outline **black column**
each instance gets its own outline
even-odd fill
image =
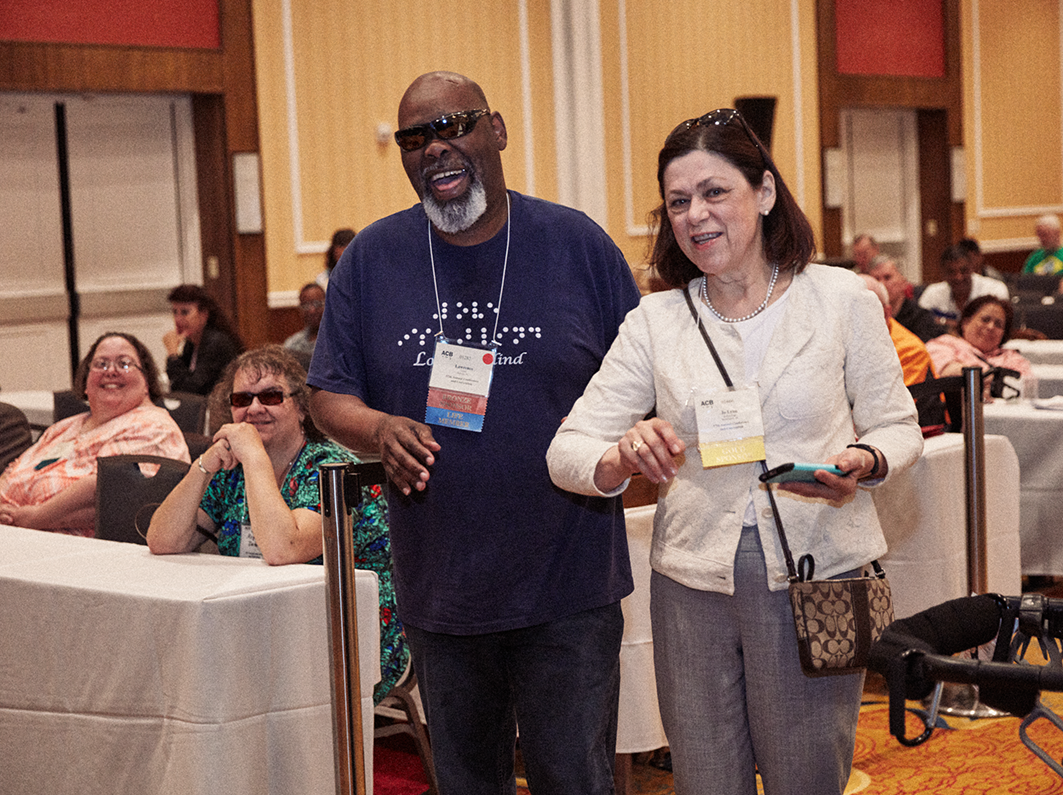
[[[80,361],[78,324],[80,313],[79,296],[76,288],[75,265],[68,151],[65,105],[58,101],[55,105],[55,122],[62,230],[65,285],[69,304],[68,327],[71,382]]]

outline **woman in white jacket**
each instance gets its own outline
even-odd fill
[[[857,276],[845,270],[808,264],[815,247],[812,230],[765,149],[736,110],[719,110],[682,123],[670,134],[659,156],[658,180],[662,198],[652,263],[659,277],[673,289],[648,296],[628,316],[602,366],[558,433],[548,453],[551,477],[563,489],[586,494],[616,494],[639,471],[660,487],[652,551],[652,611],[658,695],[672,754],[676,791],[750,795],[756,792],[754,769],[760,770],[765,793],[842,793],[849,775],[863,680],[862,674],[809,678],[800,669],[782,552],[767,494],[757,477],[764,468],[792,461],[838,466],[844,477],[818,470],[815,484],[786,484],[776,502],[794,555],[813,554],[818,578],[848,575],[887,551],[868,488],[909,465],[921,454],[922,438],[894,347],[881,320],[881,307]]]

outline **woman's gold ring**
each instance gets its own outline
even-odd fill
[[[638,453],[639,449],[643,443],[641,439],[636,439],[631,442],[631,448],[633,452]]]

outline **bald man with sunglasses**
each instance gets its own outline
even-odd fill
[[[579,212],[507,190],[501,156],[507,145],[506,124],[476,83],[458,74],[436,72],[416,78],[400,101],[396,142],[419,204],[367,227],[348,247],[332,275],[310,375],[313,417],[328,434],[354,449],[379,453],[389,478],[388,496],[398,600],[426,710],[442,795],[512,794],[517,723],[528,782],[533,794],[612,793],[622,628],[620,600],[632,590],[622,506],[618,497],[583,497],[552,487],[544,457],[553,435],[601,362],[626,314],[640,298],[621,251],[596,224]]]

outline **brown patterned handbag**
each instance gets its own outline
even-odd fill
[[[790,581],[789,594],[794,616],[800,660],[806,675],[816,676],[866,667],[870,646],[894,619],[889,582],[877,561],[872,561],[875,575],[849,579]]]
[[[894,619],[889,581],[878,561],[871,561],[874,575],[840,579],[814,580],[814,558],[807,554],[802,556],[796,570],[770,485],[768,492],[788,571],[789,595],[794,617],[800,661],[805,675],[818,676],[848,672],[866,667],[870,646]]]

